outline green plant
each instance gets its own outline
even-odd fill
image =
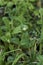
[[[41,6],[41,1],[37,0],[10,0],[12,1],[8,0],[0,0],[0,65],[42,65],[43,63],[43,57],[42,59],[43,55],[42,57],[43,53],[43,43],[42,45],[43,41],[43,20],[42,22],[43,18],[43,8]]]

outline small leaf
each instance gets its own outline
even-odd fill
[[[11,33],[13,34],[17,34],[22,32],[21,28],[21,24],[20,26],[14,28],[13,32]]]

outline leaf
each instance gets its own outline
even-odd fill
[[[13,6],[13,2],[8,2],[7,5],[7,7],[12,7]]]
[[[43,55],[39,55],[37,58],[39,62],[38,61],[37,65],[43,65]]]
[[[9,48],[10,50],[14,50],[14,45],[10,44],[9,43]]]
[[[7,17],[3,17],[2,20],[3,20],[5,25],[8,26],[10,21],[9,20]]]
[[[18,61],[20,58],[24,56],[24,53],[23,53],[19,55],[18,56],[13,62],[12,65],[15,65]]]
[[[1,41],[2,39],[5,43],[6,42],[10,43],[10,39],[11,37],[9,32],[7,32],[6,35],[1,37]]]
[[[11,38],[11,42],[15,44],[19,44],[19,38],[15,37],[13,38]]]
[[[13,29],[12,34],[17,34],[22,32],[21,28],[21,24],[20,26],[14,28],[14,31]]]
[[[24,46],[28,47],[29,45],[29,37],[28,32],[26,32],[22,34],[21,40],[20,44],[23,46]]]
[[[14,61],[14,57],[13,56],[9,56],[7,59],[7,63],[8,62],[10,63]]]
[[[30,2],[35,2],[35,0],[30,0]]]

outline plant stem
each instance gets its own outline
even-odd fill
[[[4,56],[15,51],[19,51],[18,50],[21,51],[21,49],[15,49],[17,50],[12,50],[12,51],[5,52],[3,56]]]
[[[43,23],[42,19],[43,21],[42,14],[41,10],[42,12],[41,7],[41,3],[40,5],[40,11],[41,9],[40,13],[42,25],[41,34],[41,42],[43,38],[42,39],[43,33],[42,35],[43,31],[42,33],[43,27]],[[41,55],[42,51],[42,43],[40,43],[40,50],[39,52]],[[41,2],[41,0],[39,1]]]
[[[13,61],[12,65],[15,65],[18,61],[18,60],[26,54],[23,53],[21,54]]]

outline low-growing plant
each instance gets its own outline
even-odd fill
[[[0,65],[43,65],[43,43],[42,45],[43,41],[43,9],[41,5],[41,0],[0,0]]]

